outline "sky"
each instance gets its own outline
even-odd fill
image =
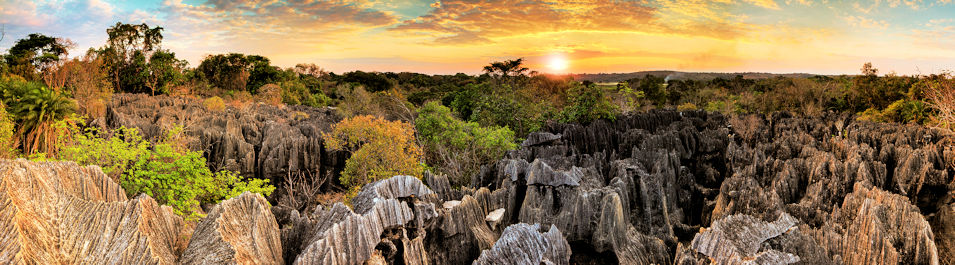
[[[498,0],[173,0],[157,1],[135,0],[0,0],[0,26],[5,34],[0,43],[0,54],[31,32],[70,39],[77,44],[72,54],[79,55],[91,47],[103,47],[107,38],[106,29],[118,22],[164,27],[162,46],[196,66],[206,55],[235,52],[268,56],[276,66],[291,67],[298,63],[313,63],[336,73],[354,70],[408,72],[435,74],[477,73],[490,62],[524,57],[530,69],[548,73],[603,73],[653,70],[843,74],[856,74],[865,62],[872,62],[882,73],[929,74],[955,69],[955,0],[613,0]]]

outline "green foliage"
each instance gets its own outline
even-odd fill
[[[636,91],[630,87],[629,83],[619,83],[618,86],[618,91],[624,98],[624,107],[625,111],[634,111],[638,110],[641,106],[640,101],[647,97],[644,91]]]
[[[7,111],[13,118],[18,127],[15,136],[23,146],[23,151],[29,153],[43,152],[48,153],[54,152],[61,133],[64,132],[53,125],[57,122],[69,118],[76,110],[76,103],[63,93],[48,88],[38,82],[30,82],[15,78],[1,78],[0,83],[0,99],[7,107]]]
[[[252,94],[257,94],[259,88],[267,84],[273,83],[277,83],[290,78],[287,74],[270,64],[270,60],[265,57],[257,55],[247,55],[236,53],[211,55],[204,58],[196,70],[204,80],[208,82],[213,86],[228,91],[246,91]]]
[[[419,161],[422,154],[420,147],[415,142],[413,125],[398,121],[390,121],[372,116],[362,115],[345,119],[334,125],[330,133],[323,133],[323,138],[327,147],[331,150],[343,150],[351,153],[340,178],[342,184],[348,189],[356,189],[367,183],[397,175],[409,175],[421,178],[425,166]]]
[[[207,109],[211,111],[220,112],[225,111],[226,107],[225,103],[223,99],[217,96],[213,96],[213,97],[206,98],[203,102],[203,106]]]
[[[280,83],[282,103],[293,105],[304,105],[314,107],[323,107],[331,104],[332,100],[323,93],[319,87],[312,89],[308,88],[304,82],[297,80],[292,81],[288,81]]]
[[[383,75],[378,73],[374,73],[359,71],[345,73],[342,77],[342,81],[346,82],[359,84],[361,85],[370,92],[386,91],[392,88],[393,85],[389,79]]]
[[[266,180],[254,179],[248,182],[243,181],[236,173],[224,171],[214,173],[210,171],[201,152],[184,150],[175,144],[175,133],[181,131],[181,126],[170,132],[163,141],[153,144],[143,140],[136,129],[122,128],[110,132],[104,137],[96,129],[90,129],[83,133],[78,133],[74,136],[75,144],[62,146],[59,155],[59,159],[74,161],[83,165],[99,165],[107,175],[117,180],[131,197],[141,193],[149,195],[161,203],[172,206],[175,212],[190,219],[198,218],[199,205],[215,203],[247,191],[260,193],[267,197],[274,189]]]
[[[13,74],[19,75],[30,80],[39,80],[39,72],[47,69],[54,63],[60,60],[60,57],[68,54],[69,43],[61,39],[40,34],[39,33],[29,34],[27,38],[21,39],[15,42],[14,46],[9,49],[8,53],[5,57],[6,63]]]
[[[619,107],[612,103],[611,99],[606,95],[602,89],[595,85],[579,85],[569,91],[568,104],[560,113],[560,120],[563,122],[575,122],[588,123],[598,119],[607,119],[611,120],[615,119],[619,111]]]
[[[492,162],[502,156],[506,151],[516,149],[518,145],[513,142],[514,133],[506,127],[491,126],[483,128],[474,122],[466,122],[453,117],[450,109],[435,101],[430,101],[418,110],[418,117],[416,121],[416,128],[426,147],[428,164],[436,167],[442,173],[448,174],[455,185],[467,185],[470,181],[470,176],[477,173],[481,165]]]
[[[15,124],[11,116],[7,113],[6,108],[2,102],[0,102],[0,158],[13,158],[16,154],[16,147],[14,144],[14,136]]]
[[[176,79],[176,73],[181,72],[185,65],[185,61],[177,60],[172,52],[164,51],[160,48],[163,37],[162,33],[163,27],[150,27],[146,24],[127,24],[119,22],[107,29],[108,38],[106,47],[99,51],[101,57],[105,58],[107,68],[115,90],[120,91],[138,93],[151,92],[149,93],[161,92],[166,85]]]
[[[890,122],[923,124],[929,121],[931,113],[929,107],[922,101],[901,99],[894,102],[882,110],[875,108],[870,108],[858,115],[857,119],[878,122]]]

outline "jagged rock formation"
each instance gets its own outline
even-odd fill
[[[165,131],[176,125],[184,125],[184,133],[189,139],[189,147],[193,150],[202,150],[212,169],[236,171],[245,176],[269,179],[275,184],[281,184],[288,175],[305,174],[309,179],[316,178],[337,182],[337,174],[343,168],[346,154],[326,150],[320,134],[340,119],[329,108],[314,108],[302,106],[288,106],[278,107],[265,104],[253,103],[244,107],[228,107],[222,112],[207,109],[199,99],[165,96],[151,96],[139,94],[119,94],[113,96],[101,125],[108,128],[138,128],[147,139],[160,139]]]
[[[174,214],[170,207],[157,205],[156,201],[145,195],[129,200],[123,190],[96,166],[81,167],[71,162],[31,162],[24,160],[0,160],[0,263],[9,264],[176,264],[183,245],[183,220]]]
[[[539,225],[516,224],[506,228],[500,238],[491,249],[483,251],[481,255],[474,263],[475,264],[546,264],[564,265],[569,264],[570,254],[570,247],[558,229],[552,225],[547,232],[541,234]]]
[[[770,223],[763,222],[751,216],[745,215],[733,215],[716,221],[711,229],[700,232],[691,243],[691,248],[719,264],[790,264],[800,261],[797,256],[772,249],[761,250],[762,243],[768,239],[777,237],[787,232],[794,227],[796,220],[788,214],[783,213],[777,221]]]
[[[788,115],[728,117],[706,112],[652,111],[589,124],[553,124],[528,136],[522,147],[474,175],[470,187],[453,189],[445,176],[426,174],[424,181],[402,175],[368,184],[351,201],[352,207],[341,204],[311,208],[263,205],[261,198],[240,197],[216,207],[198,227],[187,250],[180,236],[182,221],[144,195],[128,201],[122,191],[95,169],[65,164],[35,164],[23,161],[0,162],[0,232],[0,259],[24,263],[80,263],[66,259],[75,255],[103,263],[143,257],[142,263],[170,264],[254,255],[260,263],[313,264],[469,264],[474,263],[627,264],[952,264],[955,259],[955,208],[952,163],[955,159],[955,137],[952,132],[911,125],[881,124],[854,121],[851,116],[831,114],[807,119]],[[332,118],[308,108],[310,118],[295,120],[286,109],[256,105],[242,111],[230,110],[213,116],[192,100],[121,96],[111,105],[106,124],[142,127],[149,135],[156,125],[185,120],[201,125],[189,132],[217,165],[265,178],[312,169],[327,175],[343,158],[321,150],[320,133]],[[119,241],[138,245],[137,255],[120,255]],[[48,238],[69,242],[97,242],[87,249],[86,243],[50,244]],[[119,231],[101,240],[94,231]],[[80,226],[88,229],[68,228],[86,222],[109,224]],[[237,242],[260,242],[240,246]]]
[[[728,264],[898,264],[948,264],[952,259],[952,213],[952,175],[950,164],[955,158],[952,132],[909,125],[881,124],[853,121],[851,116],[830,114],[816,118],[800,118],[781,113],[770,117],[748,116],[729,119],[721,115],[698,112],[655,111],[587,125],[559,124],[528,136],[521,149],[482,169],[467,193],[487,201],[488,209],[505,208],[502,226],[520,223],[537,223],[556,226],[569,241],[573,252],[572,263],[666,264],[707,264],[713,262]],[[439,191],[440,196],[454,198],[451,191]],[[751,237],[738,237],[741,228]]]
[[[246,192],[238,196],[224,201],[217,205],[198,225],[189,243],[182,256],[181,264],[283,264],[282,248],[280,238],[280,231],[274,217],[270,211],[268,202],[259,194]]]

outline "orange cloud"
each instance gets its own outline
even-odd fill
[[[486,42],[493,38],[539,32],[549,32],[571,30],[600,30],[605,31],[642,29],[647,27],[653,19],[655,9],[642,2],[601,0],[591,1],[549,1],[539,0],[533,1],[515,0],[491,1],[443,0],[432,5],[433,9],[427,14],[412,20],[408,20],[389,30],[399,32],[414,32],[433,36],[435,42],[448,44]]]

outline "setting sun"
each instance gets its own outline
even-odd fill
[[[567,59],[560,55],[555,55],[548,59],[547,67],[550,71],[555,72],[562,72],[568,68],[569,63]]]

